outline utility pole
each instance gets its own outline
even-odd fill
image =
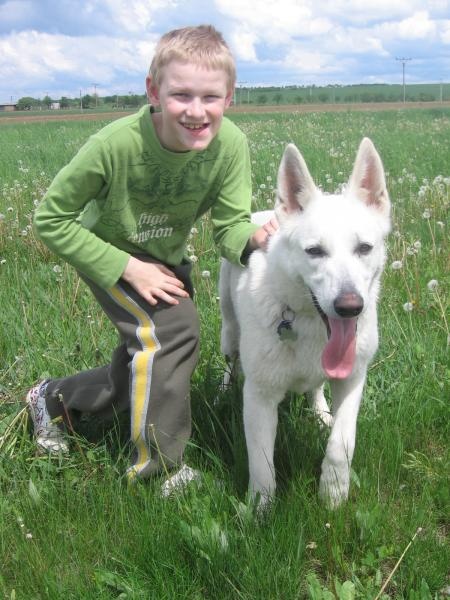
[[[396,58],[396,60],[402,62],[403,85],[403,103],[407,102],[406,101],[406,97],[405,78],[405,70],[406,62],[410,61],[413,59],[409,57],[409,58],[402,57],[400,58]]]
[[[246,84],[248,82],[244,81],[239,81],[241,82],[238,82],[239,87],[240,85],[240,93],[239,95],[241,105],[242,103],[242,86]]]
[[[96,89],[99,84],[97,83],[92,83],[92,84],[94,87],[95,104],[96,108],[98,103],[97,101],[98,99]]]

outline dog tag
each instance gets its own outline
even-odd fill
[[[277,332],[279,337],[281,341],[293,341],[297,340],[297,334],[292,328],[292,321],[286,320],[282,320],[279,324],[277,328]]]

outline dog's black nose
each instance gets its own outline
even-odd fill
[[[361,312],[363,308],[364,304],[363,298],[355,292],[346,292],[339,295],[334,301],[334,309],[338,315],[344,318],[349,318],[358,316]]]

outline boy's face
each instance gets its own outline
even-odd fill
[[[224,70],[211,70],[188,63],[172,61],[164,69],[161,82],[158,87],[148,75],[146,82],[148,97],[152,105],[161,107],[161,113],[155,121],[156,132],[163,147],[171,151],[180,152],[192,150],[202,150],[207,147],[219,130],[224,112],[231,102],[232,92],[228,88],[228,78]]]

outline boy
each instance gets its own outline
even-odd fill
[[[113,122],[94,135],[55,178],[35,214],[35,229],[50,249],[75,267],[119,332],[120,342],[109,365],[59,379],[45,381],[28,391],[27,399],[39,448],[52,452],[68,451],[62,431],[53,420],[70,415],[71,411],[95,413],[105,419],[131,408],[131,439],[135,447],[132,466],[128,470],[129,479],[145,478],[162,469],[179,465],[191,431],[189,385],[198,354],[198,318],[192,299],[189,262],[183,257],[186,241],[194,222],[210,208],[215,239],[223,256],[236,263],[243,263],[252,250],[264,246],[277,223],[258,228],[250,223],[251,184],[248,148],[244,134],[222,114],[230,104],[236,78],[234,61],[222,35],[209,25],[172,30],[160,39],[145,82],[149,103],[136,114]],[[193,472],[184,466],[183,477],[192,477]]]

